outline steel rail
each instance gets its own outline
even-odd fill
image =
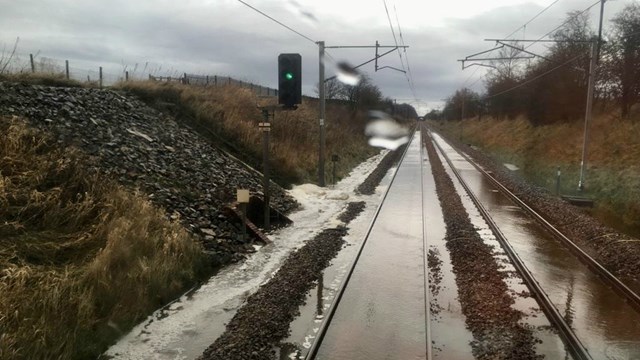
[[[558,331],[568,350],[575,359],[586,360],[593,359],[587,350],[571,328],[553,304],[550,299],[525,265],[491,217],[486,209],[463,179],[459,172],[454,166],[452,162],[437,142],[432,139],[433,142],[468,195],[477,208],[479,212],[491,229],[507,255],[542,309],[551,323],[555,326]],[[430,131],[429,138],[431,138]]]
[[[370,223],[363,241],[362,242],[354,259],[351,264],[347,273],[337,293],[326,314],[325,318],[320,327],[318,333],[304,359],[309,360],[314,359],[320,347],[342,297],[354,271],[358,261],[361,255],[378,216],[396,177],[398,171],[396,170],[382,198]],[[398,168],[403,161],[408,151],[409,146],[415,137],[416,129],[414,128],[413,132],[401,158],[398,163]]]
[[[427,348],[426,355],[426,360],[432,360],[433,356],[431,326],[431,317],[430,304],[431,300],[430,293],[429,274],[430,270],[428,266],[428,254],[426,221],[423,220],[427,217],[425,216],[424,175],[424,163],[427,159],[425,153],[427,150],[423,142],[425,127],[422,123],[420,127],[421,132],[420,137],[420,171],[421,205],[423,248],[424,283],[425,313],[425,336]]]
[[[593,271],[608,285],[616,292],[625,298],[626,302],[632,306],[636,311],[640,312],[640,296],[583,250],[542,216],[512,192],[503,185],[488,172],[483,169],[466,154],[453,147],[456,151],[470,163],[504,194],[529,214],[548,231],[549,231],[569,249],[585,265]]]

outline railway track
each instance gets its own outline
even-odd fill
[[[567,348],[574,359],[586,360],[592,358],[587,349],[576,335],[567,321],[563,318],[562,314],[558,311],[549,297],[536,280],[525,264],[512,247],[508,240],[500,230],[478,198],[469,187],[453,164],[450,158],[444,155],[444,151],[437,142],[434,142],[439,151],[444,157],[450,168],[477,208],[483,218],[489,226],[513,265],[516,269],[550,321],[559,332]],[[479,166],[466,157],[467,160],[480,170]],[[495,183],[502,187],[500,189],[506,189],[496,181]],[[487,175],[483,170],[480,171]]]
[[[454,174],[460,184],[465,189],[466,194],[473,203],[508,257],[511,263],[552,325],[557,331],[568,354],[575,359],[592,359],[593,356],[584,342],[577,334],[571,321],[559,311],[558,307],[550,297],[523,260],[510,243],[483,204],[466,182],[438,141],[429,140],[437,147],[439,155],[446,163],[450,172]],[[541,216],[500,183],[465,154],[457,153],[469,163],[503,194],[563,243],[583,263],[618,294],[626,299],[627,303],[635,309],[639,309],[640,297],[571,241]],[[344,332],[346,322],[354,322],[353,317],[359,311],[348,308],[354,304],[354,300],[348,300],[346,304],[342,304],[345,294],[349,292],[351,287],[358,287],[356,279],[356,285],[350,284],[353,274],[358,272],[359,263],[368,246],[374,247],[365,240],[337,294],[335,301],[330,307],[313,343],[305,359],[330,358],[325,355],[332,353],[330,349],[324,351],[324,356],[319,356],[325,339],[337,317],[340,324],[337,328]],[[429,285],[426,267],[427,238],[424,234],[424,224],[422,224],[422,249],[424,272],[423,285],[425,306],[420,308],[416,304],[413,315],[423,321],[422,355],[416,358],[431,359],[433,355],[429,305]],[[394,178],[369,228],[367,239],[372,236],[374,245],[376,234],[380,227],[376,225],[386,216],[385,207],[394,187],[405,182]],[[402,160],[403,164],[416,150],[415,137],[412,141],[413,146],[408,146]],[[420,170],[421,177],[419,191],[424,191],[423,181],[425,174]],[[404,176],[402,164],[394,176]],[[375,322],[375,314],[366,314],[374,319],[367,319],[368,323]],[[346,357],[334,357],[338,359],[345,358],[359,358],[352,353]],[[424,221],[425,204],[421,204],[421,215]],[[411,236],[406,234],[395,234],[398,238],[402,236]],[[420,155],[420,166],[422,167],[422,155]],[[411,220],[407,218],[407,224],[411,224]],[[385,236],[389,236],[388,228]],[[423,132],[428,131],[424,127]],[[423,199],[423,195],[418,196]]]
[[[588,267],[593,271],[597,273],[609,286],[626,299],[628,303],[634,307],[637,311],[640,311],[640,296],[592,257],[584,251],[573,241],[554,226],[541,215],[498,181],[490,172],[486,171],[467,155],[459,151],[458,152],[463,158],[475,167],[478,171],[505,195],[526,212],[542,226],[556,237],[560,241],[577,257]],[[464,184],[460,177],[458,172],[455,172],[459,179]],[[474,196],[474,203],[479,200]],[[467,186],[467,191],[473,196]],[[475,205],[482,206],[479,202]],[[453,168],[452,164],[449,165]]]

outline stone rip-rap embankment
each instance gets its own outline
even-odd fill
[[[0,114],[25,117],[34,126],[50,134],[62,146],[75,146],[88,155],[88,165],[91,169],[107,175],[127,187],[140,189],[155,204],[165,209],[169,217],[180,220],[187,229],[201,239],[214,264],[219,265],[241,259],[243,253],[253,251],[253,246],[236,238],[237,229],[221,212],[221,207],[235,200],[236,188],[249,188],[253,194],[262,194],[261,176],[218,149],[195,132],[172,118],[152,109],[136,98],[114,90],[81,88],[67,88],[0,82]],[[286,214],[297,207],[297,203],[280,188],[274,185],[271,191],[271,206]]]

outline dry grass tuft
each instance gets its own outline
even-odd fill
[[[137,194],[132,194],[92,173],[85,171],[81,165],[81,157],[73,151],[58,149],[45,137],[28,127],[23,120],[16,118],[0,118],[0,130],[5,138],[0,144],[0,295],[0,359],[77,359],[96,358],[115,339],[149,313],[178,295],[208,272],[201,247],[178,224],[169,222],[161,211]]]
[[[84,87],[90,84],[84,84],[75,80],[66,78],[65,74],[59,73],[53,73],[39,72],[35,73],[24,72],[20,73],[10,73],[0,74],[0,81],[7,81],[28,84],[61,87]]]

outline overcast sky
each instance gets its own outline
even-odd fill
[[[484,68],[472,67],[463,71],[457,59],[491,48],[493,44],[482,40],[486,38],[502,38],[519,28],[514,38],[536,39],[562,23],[570,10],[584,10],[597,0],[560,0],[523,29],[520,27],[555,0],[386,0],[387,6],[396,37],[395,41],[383,0],[243,0],[249,4],[303,34],[307,39],[281,26],[236,0],[56,0],[0,0],[0,49],[6,56],[19,36],[17,53],[28,60],[28,53],[37,53],[39,58],[51,58],[50,62],[61,65],[68,59],[75,72],[80,73],[102,66],[111,77],[120,76],[125,66],[131,71],[138,64],[137,73],[142,74],[145,65],[160,75],[164,72],[177,74],[183,72],[229,76],[277,88],[277,57],[279,53],[301,53],[303,61],[303,93],[314,97],[318,76],[318,46],[313,42],[322,40],[329,46],[375,45],[376,39],[382,45],[395,45],[396,41],[409,46],[402,59],[394,52],[380,59],[378,65],[406,69],[408,64],[415,91],[415,97],[404,74],[388,68],[375,72],[373,63],[362,68],[387,97],[413,104],[421,114],[439,105],[458,88],[471,85],[474,90],[482,92]],[[334,59],[357,65],[374,57],[375,49],[327,49]],[[635,0],[609,0],[605,7],[605,23],[625,6]],[[590,11],[593,27],[598,26],[599,4]],[[334,74],[334,67],[327,63],[327,77]],[[541,52],[545,49],[541,45],[530,49]]]

